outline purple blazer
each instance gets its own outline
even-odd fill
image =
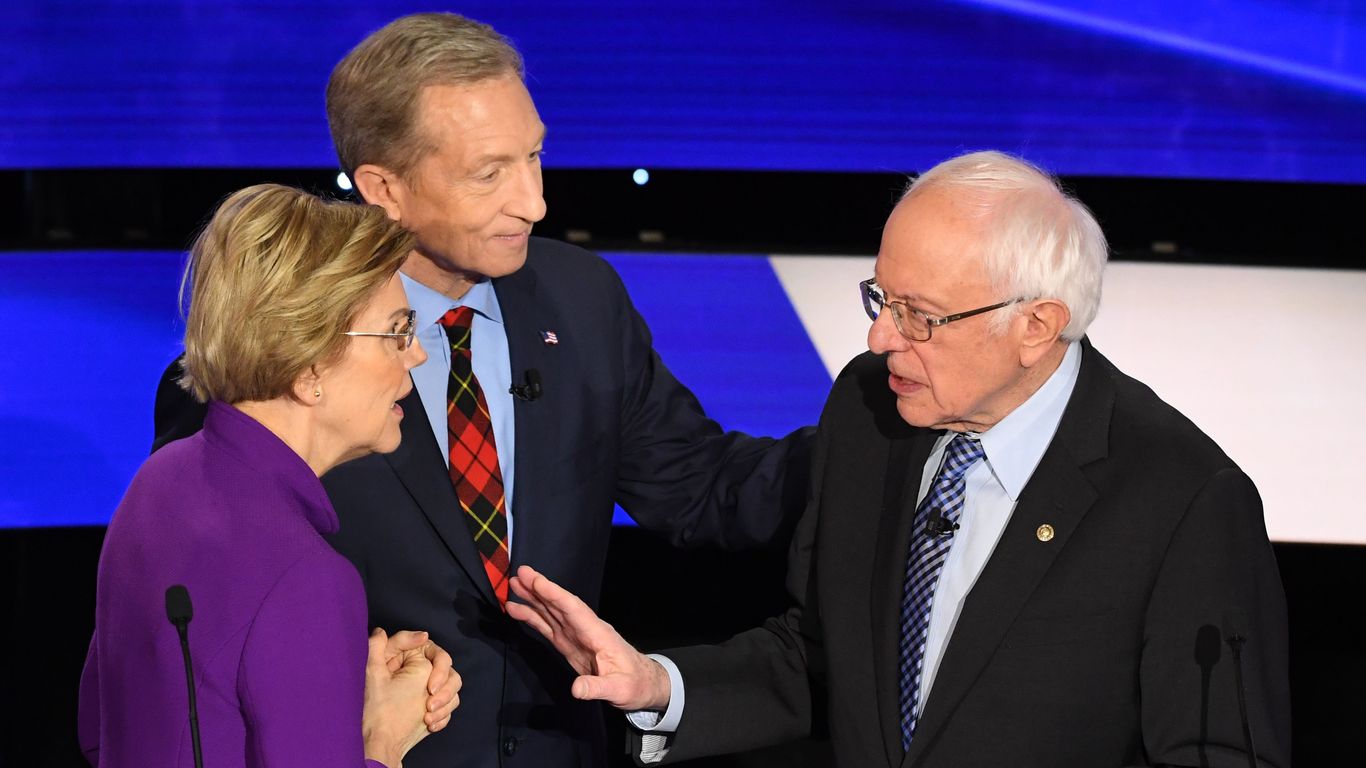
[[[337,529],[337,517],[319,481],[301,457],[258,422],[227,404],[210,405],[203,431],[155,453],[140,467],[110,524],[99,563],[95,630],[81,680],[78,722],[79,743],[93,766],[152,768],[193,765],[185,675],[177,632],[165,617],[165,588],[183,583],[190,592],[195,613],[189,629],[205,765],[213,766],[381,766],[364,758],[361,725],[367,643],[366,602],[356,569],[321,538]]]

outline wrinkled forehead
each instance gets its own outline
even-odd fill
[[[415,122],[430,151],[453,151],[479,141],[503,141],[524,142],[529,138],[534,139],[545,130],[533,101],[523,82],[514,72],[508,72],[501,76],[468,82],[428,84],[419,91]]]
[[[955,294],[990,288],[982,258],[984,240],[983,227],[967,205],[953,195],[937,189],[926,189],[901,200],[890,215],[884,230],[875,269],[879,284],[892,298],[939,297],[951,298]]]

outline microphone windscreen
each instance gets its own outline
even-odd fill
[[[193,609],[188,591],[185,586],[177,584],[166,589],[165,598],[167,617],[170,622],[177,625],[189,623],[193,616]]]

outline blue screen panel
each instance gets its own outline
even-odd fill
[[[65,252],[61,253],[0,253],[0,327],[10,329],[0,360],[0,528],[105,524],[150,447],[154,390],[167,363],[179,354],[183,329],[175,304],[184,255],[176,252]],[[831,381],[766,258],[749,256],[613,254],[608,259],[620,270],[637,306],[654,331],[656,348],[675,375],[693,389],[712,417],[728,428],[778,436],[816,420]]]
[[[141,253],[71,252],[63,253],[0,253],[0,327],[12,329],[0,353],[0,527],[105,524],[151,444],[153,433],[152,408],[156,385],[167,363],[177,355],[183,330],[175,304],[184,254],[161,252]]]
[[[1056,172],[1074,174],[1366,183],[1366,5],[1338,0],[1156,0],[1140,3],[1111,0],[873,0],[841,4],[795,0],[538,1],[469,0],[458,10],[493,24],[516,41],[526,57],[531,91],[550,130],[549,166],[906,172],[967,149],[998,148],[1020,153]],[[9,56],[0,74],[0,167],[330,167],[334,164],[323,111],[323,85],[333,64],[368,31],[428,3],[370,1],[12,0],[0,10],[0,46]]]

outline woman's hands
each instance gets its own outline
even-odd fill
[[[369,639],[363,719],[362,723],[366,757],[383,763],[390,768],[399,768],[403,756],[429,733],[434,733],[445,727],[458,703],[458,693],[461,683],[460,675],[453,670],[450,655],[429,640],[426,632],[401,631],[389,636],[378,627]]]

